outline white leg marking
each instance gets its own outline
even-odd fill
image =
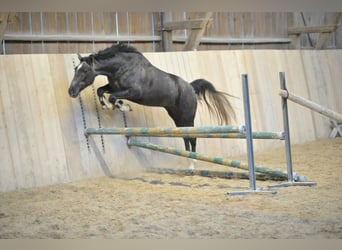
[[[102,106],[103,109],[108,110],[114,110],[115,108],[115,106],[108,102],[104,96],[102,96],[101,99],[105,104],[106,105]]]
[[[122,104],[122,106],[120,108],[121,111],[125,112],[132,111],[132,109],[129,104]]]
[[[124,101],[120,100],[118,100],[115,102],[115,106],[119,108],[119,110],[123,112],[132,111],[131,107],[129,107],[131,106],[122,102]]]
[[[195,170],[195,166],[197,161],[196,159],[190,159],[191,163],[190,161],[189,169],[191,170]]]

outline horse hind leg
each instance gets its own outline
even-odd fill
[[[196,152],[196,147],[197,139],[195,138],[190,138],[189,141],[190,139],[191,150],[192,152]]]
[[[196,152],[196,138],[184,138],[185,148],[187,151]],[[195,165],[196,167],[197,160],[192,158],[189,158],[190,162],[188,169],[191,170],[195,170]]]
[[[180,114],[178,113],[184,112],[184,109],[181,111],[174,110],[166,108],[167,111],[169,115],[174,121],[176,126],[179,127],[184,127],[188,126],[190,127],[194,126],[194,119],[196,108],[197,103],[195,103],[195,109],[190,109],[189,114],[186,120],[180,118]],[[196,138],[183,138],[184,140],[185,150],[188,151],[192,152],[196,152]],[[189,158],[190,160],[189,170],[194,170],[195,168],[196,159],[192,159]],[[188,106],[184,106],[188,108],[190,107]]]
[[[196,152],[196,143],[197,139],[195,138],[190,138],[191,150],[192,152]],[[195,164],[196,166],[197,160],[195,159],[191,159],[190,165],[189,168],[190,170],[194,170],[195,168]]]

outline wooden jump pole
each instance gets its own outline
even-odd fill
[[[209,162],[218,164],[231,167],[245,170],[249,170],[249,167],[247,163],[245,163],[225,158],[219,157],[213,157],[200,154],[196,152],[192,152],[184,150],[177,149],[172,147],[166,147],[147,142],[142,141],[129,138],[127,144],[130,146],[134,146],[148,149],[161,152],[175,155],[193,159]],[[279,178],[277,180],[287,180],[287,174],[279,170],[275,170],[262,166],[255,166],[255,170],[256,172],[265,174]]]
[[[165,129],[159,128],[139,128],[87,128],[85,131],[85,135],[87,136],[91,134],[100,135],[106,134],[107,135],[118,135],[133,136],[156,137],[174,137],[197,138],[221,138],[242,139],[246,138],[246,134],[239,132],[214,132],[215,133],[210,132],[206,133],[202,132],[189,132],[186,130],[178,130],[174,131],[174,128]],[[284,140],[284,132],[253,132],[253,139],[277,139]],[[217,131],[217,128],[213,127],[213,131]],[[242,126],[239,127],[243,130]]]
[[[180,134],[167,134],[153,135],[155,134],[150,135],[146,135],[146,136],[157,137],[174,137],[195,138],[215,138],[236,139],[246,139],[246,133],[214,133],[202,134],[193,133],[184,135]],[[273,139],[284,140],[285,136],[286,135],[282,132],[252,132],[253,139]]]
[[[146,168],[146,171],[151,173],[168,174],[180,175],[191,176],[199,176],[212,178],[233,179],[249,179],[249,174],[245,172],[222,171],[208,170],[186,169],[182,169],[162,168],[156,168],[152,167],[150,168]],[[259,173],[256,174],[256,179],[258,180],[265,181],[269,180],[276,181],[281,181],[285,179],[281,176],[277,176]]]
[[[145,127],[118,128],[86,128],[84,133],[86,136],[90,134],[105,134],[133,136],[162,136],[169,137],[179,135],[180,137],[184,137],[188,134],[193,134],[226,133],[243,133],[245,130],[244,124],[240,126],[212,126],[190,127],[170,127],[166,128],[160,127],[149,128]]]
[[[342,114],[340,114],[334,111],[320,105],[312,101],[306,99],[302,97],[296,95],[287,91],[288,90],[280,90],[279,94],[281,97],[286,98],[298,104],[306,107],[312,110],[330,118],[337,121],[338,122],[342,122]]]

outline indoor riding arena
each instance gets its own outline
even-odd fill
[[[145,12],[18,12],[0,14],[1,55],[0,63],[0,239],[244,239],[248,238],[269,239],[311,239],[342,238],[342,49],[342,14],[330,12]],[[189,84],[196,79],[206,79],[219,91],[225,92],[233,110],[231,124],[221,124],[213,111],[207,108],[204,97],[199,99],[193,127],[183,130],[194,131],[190,136],[198,138],[196,152],[184,151],[183,132],[174,132],[175,124],[163,107],[141,105],[126,99],[120,100],[132,110],[102,108],[96,90],[109,82],[105,75],[100,75],[74,99],[70,97],[68,90],[75,74],[84,67],[80,63],[78,53],[85,58],[113,45],[124,44],[136,48],[154,66],[165,72],[181,77]],[[224,128],[239,128],[231,132],[219,132]],[[115,84],[124,89],[125,82],[116,80]],[[249,81],[246,92],[244,79]],[[132,70],[138,69],[139,65],[132,65]]]

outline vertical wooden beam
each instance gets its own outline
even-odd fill
[[[161,33],[162,39],[162,48],[164,52],[171,51],[173,51],[172,36],[172,30],[163,30],[163,23],[165,23],[171,21],[172,17],[170,12],[162,12],[161,15],[161,27],[162,29]]]
[[[0,42],[2,42],[3,38],[7,25],[8,17],[9,17],[9,13],[7,12],[4,12],[0,13]],[[3,53],[2,46],[0,46],[0,51],[1,55]]]
[[[292,49],[300,49],[301,46],[300,41],[300,34],[288,34],[289,38],[292,40],[290,45],[288,46]],[[297,14],[294,12],[292,13],[288,13],[287,22],[287,26],[290,27],[294,27],[295,25],[295,19],[294,15]]]
[[[159,12],[152,12],[151,16],[152,20],[153,26],[154,31],[152,33],[153,35],[157,35],[161,37],[162,37],[162,32],[159,28],[159,27],[161,23],[161,13]],[[162,42],[156,41],[157,42],[152,42],[152,52],[159,52],[163,51],[163,49]]]
[[[212,12],[204,12],[206,13],[199,14],[199,18],[203,18],[201,25],[201,29],[192,29],[190,30],[188,38],[183,49],[183,51],[194,50],[197,48],[200,42],[200,40],[204,33],[208,23],[212,15]]]
[[[300,34],[295,34],[293,35],[289,35],[289,37],[292,41],[291,40],[290,48],[295,49],[300,49],[301,47],[300,38]]]

